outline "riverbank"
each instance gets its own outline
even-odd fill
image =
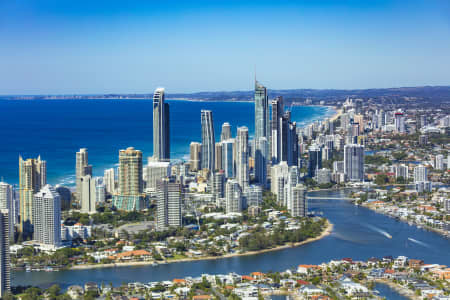
[[[377,280],[373,280],[377,283],[384,284],[388,286],[392,289],[394,290],[401,295],[408,298],[409,299],[414,300],[418,300],[422,299],[422,297],[415,294],[414,292],[407,288],[393,282],[389,280],[383,279],[375,279]]]
[[[159,265],[164,264],[186,262],[222,259],[243,256],[247,256],[256,255],[269,252],[278,251],[289,248],[293,248],[298,247],[305,244],[314,242],[319,240],[331,234],[333,229],[334,225],[327,220],[326,227],[319,236],[313,238],[309,238],[303,241],[295,243],[292,243],[272,248],[255,251],[250,251],[243,253],[236,253],[228,254],[220,256],[209,256],[193,258],[187,258],[168,260],[157,264]],[[134,266],[143,266],[152,265],[156,263],[155,261],[140,261],[138,262],[134,262],[112,263],[108,264],[86,265],[79,265],[73,266],[68,269],[75,270],[95,269],[100,268],[127,267]]]
[[[418,224],[413,220],[409,220],[405,218],[399,217],[377,208],[376,206],[370,203],[365,202],[361,204],[363,205],[362,206],[371,210],[375,212],[395,219],[404,223],[406,223],[412,226],[412,223],[415,227],[425,229],[425,230],[434,232],[443,236],[443,237],[450,238],[448,232],[442,229],[430,227],[425,224]]]

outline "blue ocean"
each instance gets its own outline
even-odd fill
[[[102,175],[105,168],[113,167],[118,161],[118,150],[131,146],[143,151],[144,157],[152,156],[152,100],[126,100],[0,100],[0,176],[4,181],[14,184],[18,183],[18,158],[20,154],[25,158],[41,156],[47,163],[47,177],[50,184],[63,184],[72,186],[74,182],[75,164],[75,152],[84,146],[89,150],[89,163],[93,165],[93,171],[96,176]],[[228,121],[232,126],[232,131],[235,136],[237,126],[247,126],[252,136],[254,128],[254,104],[249,102],[203,102],[172,100],[165,100],[170,103],[171,131],[171,158],[188,159],[190,141],[201,141],[200,110],[205,109],[212,109],[216,139],[220,138],[221,124]],[[312,106],[293,106],[292,111],[292,119],[303,125],[332,114],[333,110],[326,107]]]

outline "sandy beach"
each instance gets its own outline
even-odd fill
[[[172,263],[185,262],[206,260],[221,259],[235,257],[240,256],[244,256],[255,255],[268,252],[277,251],[289,248],[298,247],[305,244],[317,241],[327,236],[332,232],[333,228],[333,224],[328,221],[327,220],[326,227],[322,233],[318,236],[314,238],[310,238],[301,242],[296,243],[292,243],[268,249],[261,250],[257,251],[250,251],[243,253],[238,253],[228,254],[221,256],[209,256],[193,258],[188,258],[168,260],[163,263]],[[155,261],[141,261],[137,262],[126,262],[105,264],[83,265],[79,265],[73,266],[69,269],[76,270],[86,269],[101,268],[122,267],[135,266],[141,266],[150,265],[155,263]]]

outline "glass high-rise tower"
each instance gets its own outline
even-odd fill
[[[208,169],[213,172],[215,168],[215,144],[214,127],[213,122],[212,111],[208,110],[202,110],[201,113],[202,138],[201,151],[201,169]]]
[[[268,103],[267,89],[257,81],[255,81],[255,139],[254,137],[255,145],[255,155],[257,158],[255,161],[255,178],[258,183],[265,185],[267,177],[266,170],[267,166],[268,150],[268,141],[270,134],[269,101]]]
[[[154,93],[153,100],[153,157],[157,160],[170,160],[170,112],[168,103],[165,103],[165,92],[164,88],[157,88]]]
[[[10,290],[10,260],[9,237],[9,225],[8,227],[9,221],[9,210],[5,209],[0,209],[0,298],[3,298]]]
[[[236,177],[237,181],[241,187],[243,189],[248,186],[249,182],[249,168],[248,159],[249,155],[248,150],[248,129],[245,125],[237,129],[236,142]]]

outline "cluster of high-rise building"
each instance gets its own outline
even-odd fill
[[[334,123],[328,120],[314,123],[304,128],[298,128],[296,122],[291,121],[291,112],[287,110],[282,96],[269,100],[266,87],[255,80],[254,100],[255,104],[254,137],[250,137],[248,127],[242,125],[237,127],[235,137],[230,123],[226,122],[221,125],[220,139],[216,140],[213,112],[209,110],[200,110],[201,142],[190,142],[190,158],[188,162],[176,163],[170,160],[170,113],[169,104],[165,102],[165,92],[163,88],[156,89],[153,98],[153,155],[144,165],[142,152],[131,147],[119,151],[117,168],[105,169],[102,177],[93,177],[93,168],[88,159],[88,149],[82,148],[75,154],[75,189],[48,185],[46,177],[46,162],[40,158],[19,159],[19,197],[15,197],[14,187],[5,183],[0,183],[0,220],[4,225],[0,234],[1,284],[0,293],[9,288],[8,251],[9,240],[13,240],[16,230],[26,238],[49,247],[59,247],[70,236],[68,227],[61,224],[61,210],[74,208],[83,213],[93,214],[107,199],[115,209],[130,211],[147,209],[151,203],[156,204],[156,216],[155,229],[160,230],[182,226],[187,201],[203,201],[207,198],[228,213],[240,213],[247,208],[250,212],[260,211],[263,200],[263,192],[269,190],[276,195],[279,204],[286,207],[293,217],[303,217],[307,215],[307,207],[305,178],[312,178],[320,184],[341,180],[364,181],[364,140],[361,136],[364,129],[364,119],[349,109],[341,119],[341,126],[348,135],[344,137],[334,134]],[[323,168],[323,162],[332,159],[335,150],[344,151],[344,161],[334,161],[333,170]],[[77,230],[77,236],[86,236],[84,230],[81,235]]]
[[[255,134],[251,140],[247,126],[237,126],[235,138],[232,134],[231,125],[227,122],[223,123],[220,136],[220,141],[216,141],[212,112],[207,110],[201,110],[201,142],[191,142],[190,149],[189,171],[198,173],[212,194],[218,206],[223,207],[226,213],[240,213],[244,209],[261,206],[263,191],[280,179],[275,171],[279,165],[297,170],[295,180],[290,180],[288,186],[294,189],[300,182],[299,165],[299,140],[296,123],[291,121],[290,111],[285,111],[283,97],[278,97],[269,102],[267,88],[255,80],[254,106],[255,112]],[[306,216],[306,196],[298,197],[299,193],[295,193],[288,191],[289,209],[295,210],[294,216]],[[303,199],[302,205],[294,204],[298,199]]]

